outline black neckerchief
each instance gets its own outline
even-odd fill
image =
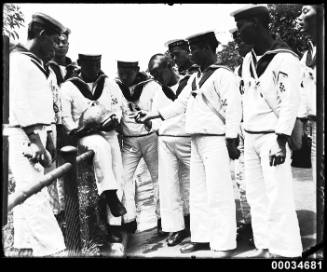
[[[15,45],[11,52],[18,52],[25,55],[29,57],[32,63],[35,64],[38,69],[48,78],[49,74],[49,72],[48,68],[43,65],[43,61],[41,60],[22,45],[20,44],[16,44],[18,45]]]
[[[199,82],[199,88],[203,87],[202,86],[206,81],[217,69],[222,68],[226,69],[230,71],[230,69],[228,67],[220,65],[214,64],[212,65],[211,65],[203,71],[203,74]],[[196,83],[196,79],[195,77],[192,83],[192,90],[196,90],[197,88]]]
[[[118,79],[116,79],[116,82],[120,89],[121,89],[122,93],[127,101],[132,102],[136,102],[140,97],[143,90],[144,85],[150,81],[146,75],[140,72],[137,76],[133,84],[135,86],[134,89],[133,95],[131,95],[131,92],[128,86],[126,85]]]
[[[47,65],[53,70],[56,76],[57,80],[57,84],[60,86],[65,80],[62,75],[61,71],[60,66],[55,60],[50,60]],[[66,65],[65,65],[66,67],[72,63],[71,59],[69,57],[65,57]]]
[[[178,89],[177,87],[176,94],[176,100],[180,94],[187,84],[188,80],[190,77],[190,75],[187,75],[183,77],[179,82]]]
[[[79,77],[73,77],[67,80],[70,81],[71,81],[80,91],[83,95],[85,97],[89,99],[94,101],[98,99],[101,95],[103,91],[105,80],[108,77],[103,73],[101,73],[95,82],[96,86],[96,88],[93,95],[87,83],[84,81]]]
[[[188,80],[192,74],[199,71],[200,69],[198,65],[194,64],[193,65],[189,67],[186,71],[187,71],[186,75],[179,81],[179,83],[178,87],[176,91],[176,100],[180,94],[185,87],[186,87]]]
[[[161,86],[162,90],[168,99],[172,100],[173,102],[176,98],[176,96],[172,89],[170,87],[162,85],[158,82]]]
[[[132,102],[138,101],[141,95],[145,85],[150,82],[154,80],[153,79],[149,79],[144,81],[143,81],[137,84],[134,88],[134,90],[132,98]]]
[[[255,65],[257,76],[260,77],[264,72],[274,57],[275,56],[279,53],[290,53],[297,57],[298,58],[297,54],[293,52],[285,42],[279,40],[275,40],[270,50],[266,51],[264,54],[256,64],[256,57],[255,53],[253,49],[250,51],[251,56],[253,59]],[[250,68],[251,75],[254,79],[254,75],[252,69],[253,68]]]

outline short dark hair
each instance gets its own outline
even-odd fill
[[[58,33],[54,31],[41,24],[37,22],[31,22],[28,26],[28,32],[27,39],[30,40],[35,38],[39,35],[42,30],[44,30],[47,35],[53,35]]]

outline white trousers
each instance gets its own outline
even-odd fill
[[[101,133],[84,137],[79,140],[79,144],[85,147],[94,151],[93,164],[95,176],[96,183],[98,191],[98,195],[101,195],[104,191],[109,190],[117,190],[117,195],[120,200],[122,200],[123,190],[122,192],[123,180],[123,170],[121,153],[117,136],[105,133]],[[121,225],[121,217],[113,217],[108,207],[108,220],[110,225]]]
[[[156,207],[156,214],[158,219],[160,216],[159,196],[158,181],[158,154],[157,145],[158,147],[157,138],[157,134],[153,133],[147,136],[137,137],[124,137],[123,140],[123,154],[122,152],[124,175],[124,193],[123,202],[127,211],[127,212],[123,217],[125,223],[131,222],[136,219],[136,209],[135,194],[136,190],[135,181],[133,178],[137,167],[142,157],[143,157],[146,164],[149,170],[153,184],[154,192],[154,199]]]
[[[233,187],[230,168],[230,161],[227,150],[224,136],[205,136],[197,135],[191,137],[191,158],[190,181],[190,216],[191,242],[210,242],[210,248],[213,250],[230,250],[236,248],[236,214],[235,201],[233,193]]]
[[[302,247],[299,226],[295,208],[292,175],[290,163],[291,163],[291,152],[287,145],[287,153],[285,162],[279,166],[269,166],[269,151],[272,145],[276,140],[276,135],[272,133],[268,134],[246,134],[245,136],[245,170],[246,190],[247,198],[251,208],[252,224],[254,240],[256,248],[261,249],[268,249],[270,253],[288,257],[293,257],[300,256],[302,252]]]
[[[49,202],[49,196],[47,188],[43,188],[40,192],[30,197],[24,202],[13,209],[14,243],[14,248],[32,248],[34,256],[44,256],[54,254],[65,249],[64,239],[60,228],[55,218]],[[31,163],[27,158],[22,155],[24,149],[24,145],[30,141],[22,129],[14,129],[9,136],[9,166],[12,172],[15,182],[15,192],[24,191],[34,185],[36,181],[43,177],[44,173],[44,169],[39,163],[35,164]],[[41,141],[45,146],[46,140],[46,130],[40,130]]]
[[[166,232],[176,232],[185,229],[184,215],[189,215],[189,198],[190,176],[191,137],[178,137],[158,136],[158,161],[159,173],[158,178],[159,188],[160,210],[162,226],[162,230]]]

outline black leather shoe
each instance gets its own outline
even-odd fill
[[[106,237],[108,242],[111,243],[121,243],[122,241],[122,235],[119,233],[117,233],[109,232]]]
[[[106,228],[107,236],[106,234],[107,242],[112,243],[121,243],[122,241],[121,227],[119,226],[111,226],[108,224],[106,224]]]
[[[184,230],[180,231],[171,233],[170,234],[167,240],[167,245],[170,246],[174,246],[180,243],[188,236],[186,230]]]
[[[185,245],[181,248],[180,247],[180,252],[183,253],[190,253],[199,250],[209,250],[210,248],[209,243],[197,243],[191,242]]]
[[[128,223],[125,223],[123,224],[123,228],[126,232],[131,233],[135,233],[137,229],[137,221],[135,220]]]

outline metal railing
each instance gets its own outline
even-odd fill
[[[81,228],[79,210],[79,202],[77,182],[77,164],[85,160],[93,158],[94,154],[94,150],[89,150],[77,157],[77,148],[73,146],[65,146],[59,150],[64,158],[64,162],[62,165],[45,175],[32,186],[23,191],[19,191],[9,196],[8,203],[8,211],[12,210],[16,206],[20,204],[33,195],[41,191],[45,187],[49,185],[59,177],[63,177],[64,181],[65,212],[66,232],[66,247],[68,251],[68,256],[78,256],[80,253],[82,248],[81,237]]]

